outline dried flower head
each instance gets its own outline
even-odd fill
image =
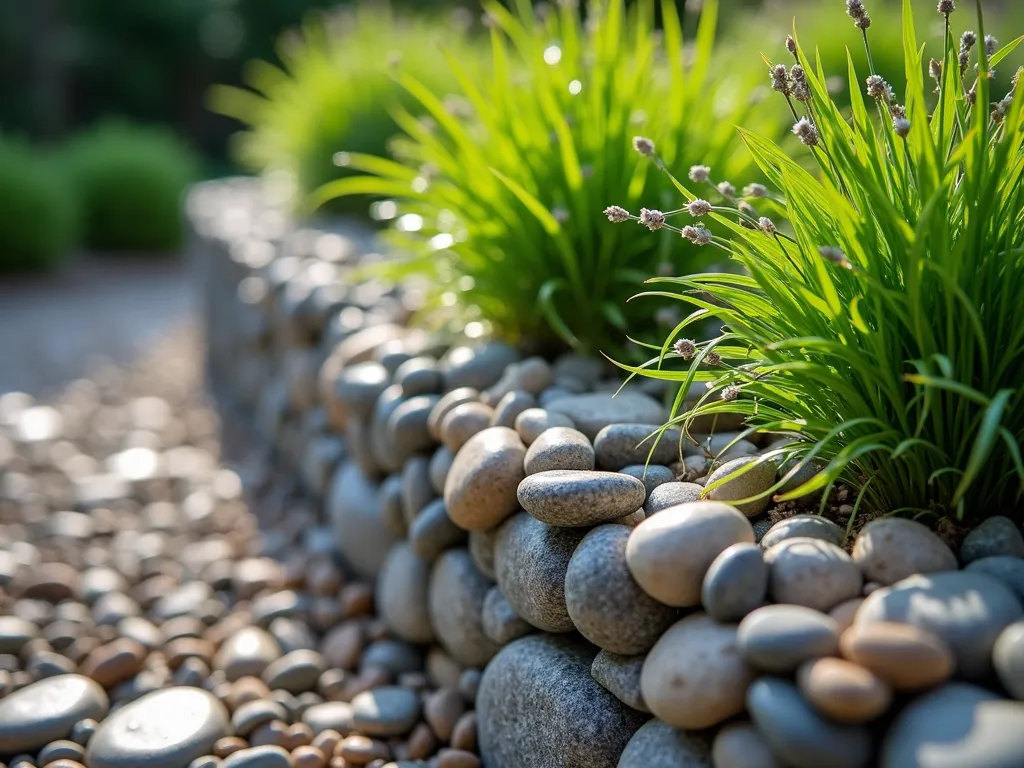
[[[796,42],[792,35],[788,35],[786,39],[785,44],[787,49],[791,54],[796,55],[797,51],[797,47]]]
[[[711,212],[712,208],[711,204],[708,201],[698,198],[690,202],[687,207],[688,212],[695,217],[703,216]]]
[[[639,223],[645,226],[651,231],[655,231],[663,227],[665,223],[665,214],[659,210],[642,208],[639,219]]]
[[[633,137],[633,148],[642,155],[649,157],[653,155],[655,151],[655,144],[651,139],[640,136]]]
[[[696,183],[700,183],[708,181],[710,177],[711,167],[704,165],[692,165],[689,170],[688,176],[690,180]]]
[[[800,64],[795,64],[791,69],[789,75],[792,82],[791,90],[794,97],[799,101],[806,102],[811,99],[811,94],[809,86],[806,79],[806,74],[804,69]]]
[[[911,127],[910,121],[905,117],[895,117],[894,115],[893,124],[894,132],[900,137],[905,139],[909,134]]]
[[[759,220],[759,226],[762,232],[769,235],[774,235],[776,232],[776,227],[773,221],[767,217],[761,217]]]
[[[606,208],[603,212],[607,217],[610,222],[617,223],[621,223],[629,220],[630,216],[629,212],[625,209],[617,205],[613,205]]]
[[[885,97],[889,92],[889,87],[885,80],[880,75],[870,75],[866,80],[867,94],[876,100]]]
[[[696,353],[696,344],[694,340],[690,339],[677,339],[673,345],[673,350],[685,360],[689,360],[693,358]]]
[[[797,136],[804,145],[811,147],[817,146],[819,142],[820,136],[819,132],[815,125],[807,118],[803,117],[798,120],[794,125],[792,130],[793,134]]]
[[[710,366],[718,366],[721,362],[721,358],[720,354],[713,350],[711,350],[704,355],[703,362]]]
[[[991,35],[986,35],[984,39],[984,45],[987,56],[990,57],[996,53],[998,46],[998,39]]]
[[[784,64],[776,64],[770,70],[771,81],[773,90],[783,93],[788,95],[791,91],[791,84],[789,78],[788,72]]]
[[[731,384],[722,389],[720,394],[722,401],[735,401],[738,397],[741,391],[738,385]]]
[[[681,232],[682,236],[694,244],[700,246],[709,244],[712,240],[712,236],[709,230],[703,226],[693,226],[687,225],[682,228]]]
[[[768,191],[766,187],[759,183],[751,183],[743,188],[743,197],[760,198],[767,197]]]
[[[942,72],[942,64],[936,58],[931,58],[929,62],[929,74],[931,78],[937,81],[940,80]]]
[[[891,113],[894,119],[902,118],[906,118],[906,107],[902,105],[893,103],[891,106]]]
[[[965,30],[960,37],[960,51],[966,51],[968,52],[973,48],[977,41],[977,36],[975,32],[971,30]]]
[[[948,16],[955,10],[955,4],[954,0],[939,0],[937,7],[938,13]]]
[[[862,0],[846,0],[847,13],[854,21],[855,25],[858,29],[865,30],[870,27],[871,20],[863,4]]]
[[[974,105],[976,101],[976,96],[977,80],[965,94],[965,99],[970,105]]]
[[[735,197],[736,191],[734,185],[727,181],[722,181],[717,185],[717,189],[722,196],[729,198]]]
[[[992,106],[991,115],[995,123],[1001,123],[1005,118],[1012,103],[1012,98],[1004,98],[1004,99],[994,103]]]
[[[1024,72],[1024,66],[1020,66],[1016,71],[1011,81],[1011,91],[1016,90]]]
[[[737,204],[738,210],[743,214],[750,217],[757,217],[757,210],[750,204],[744,200],[739,200]]]

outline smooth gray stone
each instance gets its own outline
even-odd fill
[[[268,630],[278,643],[284,653],[289,653],[296,650],[313,649],[317,646],[317,640],[310,628],[303,622],[287,618],[279,618],[270,623]]]
[[[730,460],[713,471],[707,478],[705,486],[709,487],[720,480],[737,474],[709,491],[707,495],[708,499],[732,504],[748,517],[754,517],[763,512],[770,502],[770,495],[763,495],[775,482],[776,472],[775,465],[769,461],[761,461],[759,456],[742,456]],[[755,465],[741,474],[737,472],[747,465]],[[753,501],[739,501],[757,496]]]
[[[380,508],[379,486],[368,478],[355,462],[343,462],[336,472],[329,488],[325,504],[327,515],[334,529],[336,544],[345,561],[363,578],[375,578],[390,548],[397,538],[384,523]]]
[[[649,465],[632,465],[622,468],[620,472],[634,477],[640,480],[644,485],[647,496],[659,486],[675,481],[675,475],[669,467],[661,465],[651,464]]]
[[[865,727],[834,724],[819,715],[803,700],[794,683],[780,678],[762,677],[751,685],[747,693],[747,708],[753,720],[776,753],[795,768],[866,768],[871,760],[873,748],[870,732]]]
[[[598,467],[603,470],[618,471],[630,465],[644,465],[648,464],[667,465],[679,461],[682,455],[679,444],[681,437],[679,430],[672,428],[668,429],[659,437],[660,426],[655,424],[613,423],[601,430],[594,439],[594,446]]]
[[[43,679],[11,693],[0,700],[0,755],[12,755],[21,752],[35,752],[52,741],[68,738],[75,723],[86,718],[100,720],[108,713],[109,703],[107,695],[97,683],[86,677],[75,674],[66,674]]]
[[[1024,764],[1024,703],[1002,699],[990,691],[967,683],[951,682],[914,700],[896,718],[887,733],[881,751],[881,768],[1015,768]]]
[[[408,532],[410,548],[414,554],[428,562],[433,562],[446,550],[463,543],[468,538],[465,530],[456,526],[449,516],[443,499],[435,499],[426,506],[411,524]]]
[[[579,430],[593,440],[601,430],[612,424],[621,423],[648,424],[656,425],[664,422],[666,415],[663,406],[652,398],[642,393],[626,390],[613,396],[613,393],[596,393],[559,398],[544,405],[548,410],[565,414],[571,418]]]
[[[339,701],[330,701],[319,704],[315,704],[306,709],[301,716],[301,721],[311,727],[316,734],[326,730],[334,730],[346,735],[353,727],[353,720],[351,703]]]
[[[377,399],[390,383],[389,373],[380,363],[369,361],[346,366],[342,371],[333,389],[336,396],[345,405],[345,410],[359,417],[368,417]]]
[[[722,552],[713,562],[704,578],[701,594],[702,605],[709,615],[722,622],[737,622],[764,603],[768,588],[769,572],[760,547],[756,544],[744,542],[732,545]]]
[[[842,527],[832,521],[817,515],[803,514],[784,519],[773,525],[763,537],[760,542],[762,548],[767,549],[776,545],[789,538],[814,538],[823,540],[840,547],[844,545],[846,533]]]
[[[389,426],[389,422],[393,414],[405,401],[402,395],[401,387],[392,384],[384,390],[374,405],[368,424],[366,436],[374,462],[379,467],[385,472],[395,472],[400,470],[403,463],[392,443],[393,431]]]
[[[399,736],[408,732],[418,721],[422,709],[418,694],[410,689],[397,686],[384,686],[358,694],[352,699],[351,706],[353,726],[357,732],[374,737],[386,737]]]
[[[652,719],[643,725],[633,736],[627,744],[617,764],[617,768],[712,768],[710,745],[708,739],[700,732],[688,732],[679,730],[657,719]]]
[[[426,644],[434,640],[434,632],[427,607],[430,563],[414,553],[407,542],[401,542],[393,547],[378,577],[375,593],[377,611],[391,632],[400,638],[409,642]]]
[[[1024,558],[1024,538],[1016,523],[1004,516],[989,517],[967,534],[961,545],[959,556],[961,562],[967,564],[986,557],[1005,556]]]
[[[547,524],[568,527],[593,525],[631,514],[642,507],[646,496],[643,483],[631,476],[618,473],[594,471],[552,470],[527,476],[519,485],[517,494],[519,502],[530,515]]]
[[[764,559],[770,570],[769,591],[773,601],[777,603],[802,605],[821,611],[827,611],[847,600],[860,596],[863,582],[863,576],[858,566],[846,552],[835,545],[821,539],[801,537],[787,539],[764,552]]]
[[[533,627],[518,615],[496,584],[488,592],[485,598],[482,610],[482,624],[484,632],[489,639],[502,646],[533,631]]]
[[[429,613],[440,645],[458,662],[468,667],[481,667],[489,661],[499,649],[499,645],[486,635],[483,624],[483,605],[492,584],[475,566],[468,550],[461,548],[447,551],[439,557],[431,572],[429,590]]]
[[[224,642],[213,659],[213,668],[224,672],[229,682],[247,676],[260,676],[269,665],[281,656],[277,641],[265,630],[259,627],[247,626],[237,631]]]
[[[769,605],[757,609],[745,617],[738,626],[737,643],[741,654],[750,665],[767,672],[785,674],[792,673],[802,662],[815,658],[838,655],[838,626],[835,620],[825,614],[806,607],[793,605]]]
[[[204,690],[196,688],[176,687],[155,691],[121,708],[100,723],[88,745],[85,764],[92,768],[183,768],[196,758],[209,754],[218,739],[230,734],[231,729],[227,711],[216,697]]]
[[[289,716],[283,705],[273,699],[258,699],[241,704],[232,714],[231,721],[234,734],[245,738],[260,726],[273,720],[288,721]]]
[[[401,474],[401,496],[402,512],[406,526],[410,526],[426,505],[437,497],[430,479],[429,459],[422,456],[414,456],[405,462]]]
[[[402,387],[404,397],[409,398],[419,395],[433,394],[439,391],[443,385],[443,377],[438,369],[437,362],[432,358],[424,356],[412,358],[401,364],[396,370],[394,376],[394,382]]]
[[[984,680],[992,671],[991,655],[996,638],[1005,627],[1024,616],[1024,610],[1014,593],[995,578],[986,574],[968,571],[952,571],[913,576],[869,594],[856,614],[855,623],[859,625],[881,621],[893,621],[907,623],[932,632],[946,642],[956,657],[957,675],[968,680]]]
[[[649,709],[644,701],[641,689],[641,674],[646,654],[625,656],[602,650],[597,655],[591,665],[591,676],[603,687],[628,706],[641,712],[650,713]]]
[[[486,531],[471,531],[468,540],[468,546],[475,565],[489,579],[496,582],[495,563],[495,544],[500,526]]]
[[[1024,604],[1024,558],[1020,558],[1008,556],[995,556],[978,559],[966,566],[965,571],[983,573],[993,577],[1016,594],[1019,600]]]
[[[704,488],[696,483],[671,481],[661,484],[649,492],[644,507],[645,512],[649,516],[671,507],[700,500]]]
[[[507,393],[494,405],[494,412],[491,422],[491,426],[503,426],[514,429],[518,415],[527,410],[536,407],[537,402],[534,396],[527,392],[520,390],[515,390]]]
[[[440,439],[440,426],[447,413],[456,407],[463,404],[478,401],[480,394],[475,388],[466,388],[452,389],[443,395],[433,408],[428,419],[428,430],[435,439]]]
[[[439,399],[437,395],[419,395],[403,401],[389,414],[386,425],[388,446],[394,453],[392,460],[397,463],[402,463],[417,453],[427,451],[433,447],[434,440],[429,433],[427,423],[431,411]]]
[[[594,656],[592,646],[566,637],[531,635],[507,645],[485,669],[476,700],[480,750],[484,764],[490,768],[522,768],[526,766],[585,766],[589,768],[614,768],[628,741],[648,716],[626,706],[591,678],[590,669]]]
[[[39,630],[35,624],[21,617],[12,615],[0,617],[0,654],[19,654],[23,646],[30,640],[38,636]]]
[[[422,666],[422,657],[418,647],[403,641],[384,638],[373,642],[365,648],[360,661],[360,672],[373,668],[378,668],[386,670],[396,677],[402,674],[420,671]]]
[[[532,444],[527,451],[524,462],[524,468],[527,475],[552,470],[594,470],[594,450],[588,438],[579,431],[569,427],[552,427],[541,434]]]
[[[484,390],[495,384],[509,365],[519,360],[519,353],[511,346],[501,342],[489,342],[483,344],[455,347],[448,351],[441,363],[441,368],[445,377],[445,389],[455,389],[465,387],[471,387],[478,390]]]
[[[266,745],[240,750],[230,755],[223,761],[222,768],[291,768],[293,764],[289,753],[279,746]]]
[[[317,681],[326,668],[326,663],[322,655],[315,651],[306,649],[294,651],[283,656],[273,662],[264,670],[262,678],[271,690],[282,689],[294,694],[312,690],[316,687]]]
[[[1018,621],[1006,627],[998,637],[993,650],[993,663],[998,678],[1004,688],[1013,698],[1024,701],[1024,621]]]

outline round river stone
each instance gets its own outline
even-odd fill
[[[865,579],[889,586],[911,575],[956,570],[958,566],[956,558],[948,546],[929,528],[918,522],[902,518],[882,518],[871,521],[862,529],[855,542],[852,553],[853,559],[862,569]]]
[[[806,660],[824,656],[836,655],[839,644],[836,621],[829,616],[804,606],[786,605],[769,605],[757,609],[744,618],[738,629],[738,644],[741,655],[752,665],[767,672],[780,673],[790,673]]]
[[[768,549],[787,539],[799,537],[821,539],[837,546],[842,547],[845,541],[846,533],[842,527],[832,521],[817,515],[801,514],[777,522],[766,532],[760,542],[761,548]]]
[[[444,499],[450,519],[465,530],[487,530],[497,525],[517,509],[516,490],[525,476],[523,464],[527,450],[516,432],[505,427],[491,427],[476,434],[467,441],[458,452],[446,479]]]
[[[110,708],[107,695],[97,683],[82,675],[68,674],[47,678],[31,684],[0,699],[0,754],[15,754],[21,752],[34,752],[52,741],[67,738],[76,722],[86,718],[101,720]]]
[[[587,437],[577,430],[566,427],[554,427],[545,431],[532,443],[527,451],[524,464],[526,474],[530,475],[550,470],[593,470],[595,463],[594,449]]]
[[[738,621],[763,604],[767,593],[769,572],[760,547],[756,544],[744,542],[729,546],[715,558],[703,580],[701,595],[702,606],[709,614],[719,621]]]
[[[547,524],[566,527],[594,525],[631,514],[642,507],[645,497],[644,484],[634,477],[614,472],[567,470],[550,470],[527,476],[518,486],[518,499],[523,508],[535,518]]]

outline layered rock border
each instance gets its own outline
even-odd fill
[[[552,360],[526,356],[501,342],[448,345],[409,325],[417,290],[352,280],[354,268],[374,257],[371,238],[326,230],[293,231],[249,182],[200,188],[191,203],[203,275],[210,376],[217,393],[254,419],[267,446],[322,503],[341,560],[361,578],[376,580],[377,609],[392,634],[406,642],[440,650],[463,670],[482,671],[477,703],[481,755],[489,768],[535,765],[640,768],[713,765],[717,768],[1011,765],[1024,761],[1024,536],[1011,520],[995,516],[952,546],[921,523],[888,517],[870,522],[853,537],[830,517],[750,498],[776,483],[778,466],[757,459],[771,447],[768,440],[739,439],[734,424],[697,425],[707,431],[686,436],[670,430],[655,444],[648,438],[666,416],[661,390],[648,381],[615,394],[622,380],[599,361],[567,354]],[[751,470],[705,494],[705,486],[749,463]],[[841,491],[825,505],[834,513],[852,513]]]

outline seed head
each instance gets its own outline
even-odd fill
[[[819,132],[815,125],[807,118],[803,117],[795,123],[792,130],[793,134],[797,136],[804,145],[811,147],[817,146],[819,142],[820,136]]]
[[[689,360],[693,358],[696,352],[696,345],[694,340],[688,339],[677,339],[673,345],[673,350],[685,360]]]
[[[645,226],[651,231],[655,231],[663,227],[665,223],[665,214],[659,210],[642,208],[639,219],[639,223]]]
[[[869,16],[863,4],[862,0],[846,0],[847,13],[854,21],[855,25],[858,29],[865,30],[870,27],[871,21]]]
[[[704,165],[692,165],[689,170],[688,176],[690,180],[696,183],[700,183],[708,181],[710,177],[711,167]]]
[[[870,75],[866,80],[867,94],[874,99],[880,99],[887,95],[889,87],[885,80],[880,75]]]
[[[649,157],[653,155],[655,151],[655,143],[650,139],[645,137],[637,136],[633,138],[633,148],[642,155]]]
[[[711,350],[704,355],[703,362],[710,366],[718,366],[721,362],[721,358],[720,354],[713,350]]]
[[[681,232],[682,236],[694,244],[700,246],[709,244],[712,240],[712,236],[709,230],[703,226],[691,226],[687,225],[682,228]]]
[[[771,68],[770,73],[771,81],[773,90],[788,95],[791,91],[791,85],[787,70],[784,64],[778,64]]]
[[[722,196],[729,198],[735,197],[735,188],[729,181],[724,181],[717,184],[717,189]]]
[[[818,248],[819,254],[826,260],[836,264],[845,265],[849,263],[844,252],[840,248],[832,246],[823,246]]]
[[[962,52],[967,51],[968,52],[973,48],[977,41],[977,36],[975,32],[971,30],[965,30],[960,37],[960,51]]]
[[[891,106],[891,113],[894,119],[897,118],[906,118],[906,110],[905,106],[893,103]]]
[[[984,43],[986,54],[990,57],[995,54],[998,47],[998,41],[993,35],[986,35],[984,39]]]
[[[910,121],[904,117],[894,117],[893,124],[893,129],[898,136],[905,139],[909,134],[911,127]]]
[[[961,49],[958,55],[958,61],[961,73],[962,74],[965,72],[969,64],[969,52]]]
[[[1011,81],[1011,92],[1016,90],[1024,72],[1024,66],[1020,66],[1016,71]]]
[[[948,16],[955,10],[955,4],[954,0],[939,0],[937,7],[938,13]]]
[[[796,55],[797,51],[797,47],[796,42],[792,35],[788,35],[786,39],[785,44],[787,49],[792,55]]]
[[[976,95],[977,81],[976,81],[965,95],[965,99],[969,104],[974,105],[976,101]]]
[[[690,214],[695,217],[701,217],[711,212],[712,208],[711,204],[708,201],[698,198],[688,204],[687,209]]]
[[[929,62],[929,74],[931,78],[937,81],[940,80],[942,72],[942,67],[941,62],[932,57]]]
[[[720,396],[723,401],[735,401],[738,397],[740,393],[740,387],[736,385],[728,385],[721,390]]]
[[[603,212],[607,217],[610,222],[617,223],[621,223],[629,220],[630,216],[629,212],[620,206],[613,205],[606,208]]]
[[[743,214],[750,217],[754,217],[758,214],[755,208],[744,200],[739,200],[737,204],[738,210]]]
[[[991,115],[995,123],[1000,123],[1004,120],[1009,109],[1012,103],[1011,99],[1007,98],[997,102],[992,105]]]
[[[761,217],[759,220],[759,226],[762,232],[768,235],[774,235],[776,232],[776,227],[771,219],[767,217]]]
[[[752,183],[743,188],[743,197],[760,198],[767,197],[768,191],[766,187],[759,183]]]
[[[806,79],[806,74],[804,69],[801,65],[797,64],[791,68],[789,76],[792,82],[792,94],[798,101],[805,102],[811,100],[811,94],[809,86]]]

